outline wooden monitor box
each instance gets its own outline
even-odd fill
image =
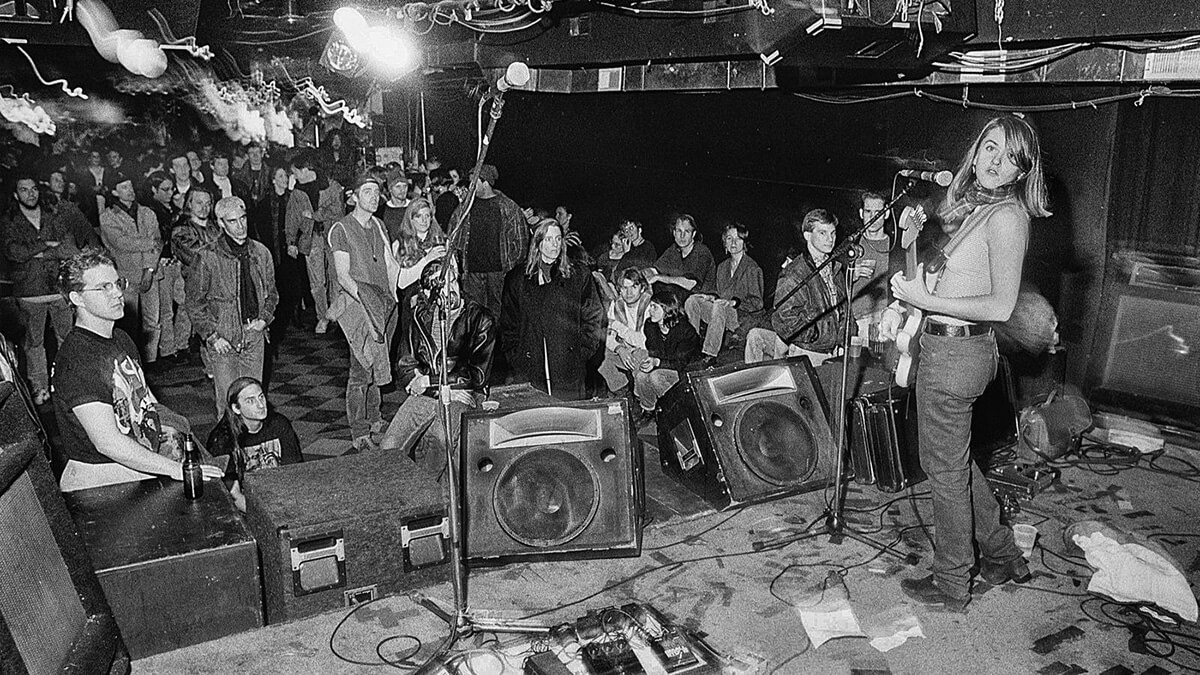
[[[259,470],[247,475],[244,488],[249,525],[259,542],[262,561],[267,623],[277,624],[352,605],[380,596],[439,583],[449,579],[449,529],[442,487],[401,453],[378,451]]]
[[[186,500],[181,482],[160,478],[65,493],[63,497],[83,537],[100,581],[132,657],[136,659],[219,638],[263,626],[263,616],[256,544],[244,520],[221,481],[206,481],[202,499]]]

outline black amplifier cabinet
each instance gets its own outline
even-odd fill
[[[256,544],[228,492],[219,481],[206,481],[202,499],[186,500],[181,483],[164,477],[64,493],[64,499],[83,535],[100,581],[132,657],[136,659],[261,627],[263,619]]]
[[[907,388],[887,387],[855,398],[849,403],[848,436],[848,450],[855,481],[861,484],[870,484],[885,492],[897,492],[925,480],[926,476],[920,466],[917,434],[916,399]]]
[[[259,470],[245,476],[246,519],[259,542],[262,561],[266,619],[272,625],[371,600],[377,596],[431,585],[449,579],[449,528],[444,505],[443,488],[406,457],[394,452],[375,452]]]

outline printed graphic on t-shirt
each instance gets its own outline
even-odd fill
[[[280,466],[280,461],[282,454],[282,444],[278,438],[265,441],[261,444],[247,446],[242,449],[244,460],[244,472],[248,473],[258,469]]]
[[[128,355],[123,354],[113,363],[113,385],[112,404],[118,429],[125,435],[133,439],[143,446],[154,451],[158,452],[160,424],[157,411],[145,381],[144,375],[139,363]]]

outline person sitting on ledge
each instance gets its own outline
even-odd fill
[[[639,428],[653,420],[660,398],[679,381],[682,373],[688,364],[697,358],[701,345],[701,339],[686,318],[676,293],[670,290],[661,290],[654,293],[648,308],[648,320],[643,328],[647,355],[638,366],[634,376],[634,393],[641,405],[641,412],[636,421]]]
[[[159,406],[149,389],[133,340],[114,325],[125,312],[124,292],[129,286],[128,281],[118,276],[113,259],[104,250],[88,249],[62,262],[59,279],[60,290],[75,309],[75,325],[58,351],[52,377],[56,418],[61,432],[60,449],[68,459],[59,484],[63,492],[148,479],[160,475],[183,481],[182,456],[177,459],[162,439],[170,436],[169,429],[161,423]],[[222,477],[219,467],[203,465],[204,477],[214,479]]]
[[[443,260],[435,260],[427,264],[421,272],[413,319],[407,335],[408,347],[401,362],[398,380],[405,381],[408,395],[384,433],[379,446],[385,451],[399,449],[410,455],[434,476],[440,476],[445,466],[445,431],[442,422],[443,407],[438,398],[438,387],[444,382],[450,385],[451,446],[457,448],[461,413],[476,406],[483,396],[491,368],[496,338],[495,320],[486,306],[463,296],[459,286],[457,266],[453,267],[443,289]],[[441,338],[441,315],[447,311],[446,325],[450,328],[445,338],[448,374],[442,377]]]
[[[702,324],[706,324],[702,349],[707,367],[715,364],[727,331],[737,331],[744,322],[760,314],[763,309],[763,277],[761,267],[745,252],[748,246],[749,232],[745,226],[735,222],[725,226],[722,233],[723,244],[729,256],[717,266],[713,279],[715,293],[707,292],[694,293],[686,299],[684,306],[689,321],[698,333]]]

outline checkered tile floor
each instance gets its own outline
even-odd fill
[[[353,452],[345,409],[345,389],[349,366],[348,348],[340,331],[333,324],[326,335],[316,335],[310,330],[290,328],[278,346],[270,377],[268,398],[273,408],[290,419],[299,437],[306,460],[334,457]],[[212,384],[199,364],[171,366],[166,372],[149,375],[152,388],[159,399],[191,421],[199,439],[204,440],[217,421],[214,413]],[[383,420],[390,420],[405,395],[392,384],[383,389]]]
[[[332,325],[326,335],[315,335],[311,330],[289,329],[279,346],[270,375],[268,398],[273,408],[290,419],[299,437],[305,460],[326,459],[358,452],[352,448],[345,408],[345,387],[349,366],[348,348],[342,334]],[[156,396],[169,407],[190,420],[196,437],[204,441],[217,421],[214,411],[212,383],[198,363],[173,366],[163,372],[149,374],[151,386]],[[639,437],[643,440],[648,518],[651,522],[661,522],[710,510],[704,502],[664,475],[659,467],[656,426],[652,423],[640,430]],[[382,419],[390,421],[406,395],[401,388],[389,384],[382,392]]]

